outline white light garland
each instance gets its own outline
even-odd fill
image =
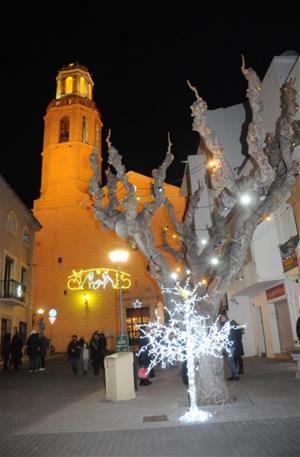
[[[209,316],[200,315],[198,311],[195,307],[197,303],[206,300],[208,296],[199,296],[197,291],[201,289],[201,283],[197,284],[192,291],[187,281],[183,289],[177,281],[175,288],[166,288],[162,287],[162,293],[171,294],[179,298],[170,300],[175,306],[170,310],[164,307],[169,316],[169,322],[165,325],[160,324],[160,318],[156,312],[156,320],[148,323],[147,325],[140,328],[144,338],[148,338],[147,343],[141,349],[139,353],[147,351],[151,360],[150,364],[148,368],[148,373],[155,366],[160,364],[164,369],[168,363],[172,364],[177,361],[187,361],[188,382],[189,384],[190,409],[180,420],[186,422],[202,422],[210,418],[211,414],[201,410],[197,407],[196,396],[195,373],[195,358],[201,355],[208,355],[216,357],[222,357],[222,350],[225,349],[230,355],[230,347],[233,343],[228,340],[229,333],[232,327],[228,320],[222,327],[218,319],[214,322],[210,322]]]

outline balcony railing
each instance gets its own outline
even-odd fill
[[[9,280],[4,280],[0,281],[0,298],[3,299],[9,299],[20,302],[26,302],[27,295],[26,292],[26,286],[25,286],[21,283],[15,280],[11,279]]]

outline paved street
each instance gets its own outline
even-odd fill
[[[91,456],[299,456],[300,416],[300,380],[295,380],[295,365],[290,361],[245,358],[245,373],[238,382],[232,382],[228,384],[236,401],[223,407],[205,407],[214,417],[206,424],[182,425],[178,419],[186,410],[187,402],[186,391],[183,385],[177,368],[166,370],[157,370],[152,386],[141,386],[134,400],[119,402],[109,402],[105,400],[103,376],[94,376],[91,372],[86,376],[73,376],[64,356],[47,360],[47,371],[30,374],[25,367],[20,373],[0,372],[0,394],[1,400],[0,421],[1,433],[0,456],[40,457]]]

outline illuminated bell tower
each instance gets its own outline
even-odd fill
[[[57,78],[56,98],[50,102],[45,118],[42,170],[41,191],[40,204],[50,204],[55,206],[60,203],[59,195],[64,195],[64,203],[74,203],[80,199],[80,194],[88,192],[88,187],[92,172],[89,161],[89,156],[94,149],[98,151],[100,165],[102,160],[101,153],[101,134],[102,124],[99,112],[93,100],[93,82],[87,68],[77,63],[72,63],[60,69]]]

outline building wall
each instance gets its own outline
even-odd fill
[[[5,272],[5,256],[7,255],[14,260],[14,266],[10,278],[21,283],[21,270],[23,266],[27,271],[26,292],[26,298],[24,302],[6,297],[0,298],[0,319],[7,319],[11,321],[11,329],[15,326],[19,327],[19,323],[23,322],[27,323],[28,328],[31,328],[32,308],[32,287],[33,283],[32,272],[32,262],[35,232],[40,229],[40,225],[23,203],[1,176],[0,177],[0,242],[0,280],[3,281]],[[14,234],[9,231],[7,226],[8,216],[13,212],[16,217],[16,233]],[[23,241],[23,233],[24,227],[28,228],[30,236],[27,243]]]
[[[87,195],[82,194],[80,203],[71,205],[63,205],[63,200],[60,205],[50,206],[36,200],[34,212],[41,221],[43,226],[36,239],[35,296],[34,309],[42,308],[47,312],[54,307],[58,312],[57,318],[53,325],[47,322],[46,335],[51,338],[54,345],[58,351],[64,351],[73,333],[89,340],[93,332],[97,329],[104,332],[109,338],[110,350],[114,345],[114,336],[119,333],[119,308],[117,291],[109,285],[104,289],[70,291],[67,287],[68,276],[72,274],[73,269],[77,271],[95,268],[116,268],[109,259],[108,255],[111,250],[121,247],[129,249],[125,240],[121,240],[112,232],[101,227],[90,206],[86,204]],[[132,307],[133,301],[137,298],[141,300],[144,306],[150,306],[150,316],[154,319],[155,307],[162,298],[159,289],[147,270],[147,262],[143,255],[137,250],[132,250],[127,264],[122,266],[122,270],[131,275],[131,288],[123,291],[124,307]],[[160,210],[153,221],[153,228],[155,237],[159,243],[161,227],[169,223],[165,210]],[[184,199],[178,195],[180,190],[171,185],[169,189],[170,199],[177,201],[177,211],[183,213]],[[149,183],[150,179],[139,174],[136,180],[137,187],[144,194]],[[88,306],[86,307],[83,295],[86,291],[88,298]],[[67,199],[66,190],[58,198]],[[131,181],[134,182],[134,176],[131,172]]]

